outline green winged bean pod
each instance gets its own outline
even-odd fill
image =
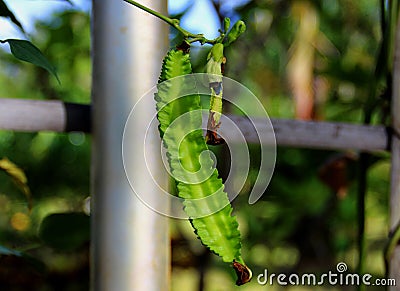
[[[208,120],[207,129],[206,141],[208,144],[217,145],[226,142],[216,133],[220,125],[220,120],[222,112],[223,95],[222,72],[222,68],[226,61],[226,59],[224,56],[224,45],[221,43],[216,43],[211,49],[209,53],[207,58],[206,71],[209,81],[209,85],[211,92],[210,107],[210,111]]]
[[[175,49],[170,50],[164,60],[159,80],[158,91],[155,95],[159,124],[159,129],[164,146],[167,150],[167,157],[172,175],[176,181],[178,192],[178,196],[184,199],[183,206],[197,235],[203,244],[216,254],[221,257],[223,261],[232,264],[238,276],[236,284],[241,285],[251,280],[251,271],[245,264],[241,256],[241,242],[236,217],[232,215],[232,209],[222,181],[218,176],[217,170],[213,168],[213,161],[209,153],[207,145],[202,133],[202,120],[200,100],[200,95],[192,94],[181,97],[181,93],[193,89],[195,93],[195,88],[187,88],[193,86],[194,82],[186,82],[177,77],[191,74],[192,70],[188,51],[189,45],[185,43]],[[212,213],[217,204],[219,211]],[[209,213],[204,217],[202,213]]]

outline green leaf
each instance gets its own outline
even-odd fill
[[[23,26],[21,24],[17,19],[15,16],[9,9],[3,0],[0,0],[0,17],[4,17],[8,18],[24,32]]]
[[[17,256],[21,257],[22,256],[22,252],[10,249],[0,245],[0,255],[10,255]]]
[[[52,214],[44,218],[39,229],[39,236],[45,244],[55,249],[67,251],[76,249],[82,246],[90,240],[90,217],[83,213],[55,213],[57,214]]]
[[[54,0],[57,1],[62,1],[67,2],[71,5],[74,6],[74,3],[70,0]]]
[[[74,6],[74,3],[70,0],[60,0],[58,1],[63,1],[67,2],[71,5]]]
[[[59,79],[55,69],[51,63],[47,59],[37,47],[30,42],[26,40],[12,39],[6,39],[0,43],[8,43],[10,47],[11,52],[17,59],[28,62],[43,68],[49,72],[54,75],[58,82],[61,83]]]
[[[41,273],[45,272],[46,268],[44,263],[41,261],[29,255],[24,252],[19,251],[7,248],[7,247],[0,245],[0,257],[3,256],[11,256],[16,257],[22,259],[26,262],[28,263]]]

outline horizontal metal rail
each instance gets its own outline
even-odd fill
[[[61,101],[53,100],[36,100],[18,99],[0,98],[0,129],[28,132],[45,131],[65,132],[72,131],[90,132],[91,128],[90,123],[90,105],[65,103]]]
[[[279,146],[340,150],[345,150],[349,149],[368,152],[385,151],[389,150],[391,135],[386,126],[372,126],[344,123],[303,121],[283,119],[271,119],[277,144]],[[16,99],[0,98],[0,129],[31,132],[38,131],[49,131],[62,132],[77,131],[90,132],[90,105],[75,104],[65,103],[61,101],[51,101]],[[252,123],[246,117],[230,115],[229,117],[239,128],[249,143],[264,143],[274,133],[268,132],[256,132]],[[265,119],[254,119],[256,123],[265,121]],[[230,129],[222,124],[221,131]]]

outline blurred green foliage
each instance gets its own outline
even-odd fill
[[[357,154],[292,148],[278,148],[277,162],[274,176],[262,200],[253,205],[246,204],[251,183],[234,202],[235,213],[238,217],[243,238],[244,257],[253,270],[255,278],[267,268],[269,272],[303,273],[312,271],[318,274],[335,270],[337,262],[344,261],[353,272],[357,265],[357,166]],[[45,270],[15,254],[0,252],[0,286],[8,290],[88,290],[89,273],[88,246],[84,236],[72,251],[46,244],[38,235],[41,222],[52,213],[83,212],[89,191],[90,136],[80,133],[58,134],[48,132],[24,133],[0,131],[0,157],[7,157],[25,171],[33,199],[33,209],[29,213],[26,199],[5,174],[0,171],[0,246],[21,251],[44,264]],[[380,25],[380,4],[378,0],[370,1],[330,0],[326,1],[310,1],[318,19],[312,67],[313,85],[311,93],[314,98],[315,119],[361,123],[373,80],[382,36]],[[272,118],[296,118],[295,88],[288,77],[288,65],[293,55],[299,20],[293,12],[293,5],[303,1],[280,1],[268,0],[246,1],[234,11],[225,8],[228,1],[212,1],[220,20],[224,17],[241,18],[246,22],[248,30],[234,45],[226,50],[228,60],[225,75],[239,81],[251,89],[261,100]],[[0,53],[0,96],[9,98],[54,99],[79,103],[90,103],[90,84],[91,78],[89,16],[77,11],[70,10],[54,15],[50,21],[36,23],[37,32],[31,39],[57,68],[61,86],[45,70],[18,61],[6,53]],[[234,290],[234,274],[214,256],[207,253],[197,240],[188,222],[171,220],[172,258],[172,290]],[[378,278],[384,277],[383,250],[388,230],[388,209],[389,161],[387,153],[374,156],[368,171],[368,189],[366,203],[366,234],[367,244],[366,271]],[[373,123],[386,123],[388,100],[382,97],[378,101],[372,117]],[[201,71],[208,48],[192,49],[196,70]],[[260,286],[254,278],[250,284],[240,287],[241,290],[265,290],[267,286]],[[259,161],[257,145],[251,145],[252,163],[256,166]],[[217,154],[228,161],[228,154],[220,148]],[[65,226],[65,230],[80,227],[80,223]],[[318,290],[343,290],[320,286]],[[288,290],[309,290],[309,288],[292,287]],[[282,290],[277,286],[268,286],[268,290]]]
[[[60,134],[50,132],[24,133],[0,131],[0,155],[7,158],[15,163],[25,172],[32,195],[33,209],[29,211],[28,202],[6,174],[0,172],[0,245],[19,250],[34,257],[45,265],[45,270],[39,269],[24,258],[10,255],[1,257],[0,274],[0,285],[2,290],[88,290],[89,277],[88,248],[88,223],[84,223],[86,203],[85,199],[89,196],[90,136],[79,132]],[[0,96],[10,98],[43,99],[54,99],[78,103],[89,103],[91,78],[89,16],[79,11],[67,11],[53,16],[50,22],[40,22],[36,24],[36,32],[31,40],[57,68],[61,84],[45,70],[27,63],[20,62],[5,52],[1,52],[0,61],[1,72],[0,81]],[[67,214],[57,216],[55,213],[69,213],[78,211],[82,214],[71,214],[73,219]],[[42,220],[46,223],[41,226]]]

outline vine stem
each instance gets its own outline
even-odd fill
[[[122,0],[136,7],[141,9],[150,14],[162,20],[180,32],[189,43],[192,43],[197,41],[201,43],[202,44],[208,43],[209,44],[214,44],[222,41],[225,35],[223,34],[222,34],[218,37],[212,40],[205,38],[203,34],[195,34],[190,32],[186,30],[180,26],[180,21],[177,19],[173,19],[166,16],[143,5],[135,1],[131,0]]]

